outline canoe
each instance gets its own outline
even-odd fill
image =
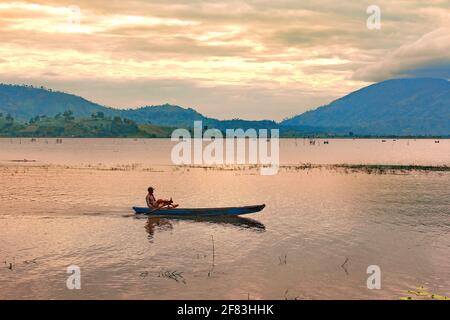
[[[156,216],[234,216],[253,213],[259,212],[265,208],[265,204],[261,204],[263,205],[258,205],[238,207],[209,208],[164,208],[157,210],[146,207],[132,207],[136,214],[140,214]]]

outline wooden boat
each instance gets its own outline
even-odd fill
[[[236,207],[210,208],[171,208],[151,209],[147,207],[132,207],[136,214],[140,214],[156,216],[235,216],[259,212],[265,208],[265,204],[261,204],[263,205],[259,205]]]

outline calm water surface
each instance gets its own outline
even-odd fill
[[[450,296],[450,172],[405,172],[377,174],[320,168],[303,170],[283,169],[275,176],[261,176],[258,171],[184,168],[172,166],[170,160],[172,142],[165,140],[91,139],[64,139],[62,144],[56,144],[54,139],[40,139],[33,143],[28,139],[0,139],[0,299],[41,299],[133,299],[263,299],[400,298],[408,295],[407,291],[421,285],[437,294]],[[281,140],[280,159],[282,164],[337,164],[344,163],[450,165],[450,140],[417,140],[330,140],[328,145],[319,140],[312,146],[308,140]],[[264,203],[268,206],[262,213],[232,219],[186,220],[155,218],[136,218],[129,207],[143,204],[148,185],[155,185],[157,196],[171,197],[186,207],[244,205]],[[379,265],[382,273],[382,290],[368,290],[366,269],[370,265]],[[77,264],[81,269],[82,290],[68,290],[66,267]]]

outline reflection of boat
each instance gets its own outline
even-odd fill
[[[255,230],[264,231],[265,229],[265,225],[258,221],[253,219],[240,217],[236,216],[220,216],[216,217],[171,217],[172,220],[199,222],[215,224],[232,225],[243,228],[251,229]]]
[[[151,217],[153,218],[148,218],[147,224],[146,224],[145,228],[149,235],[149,239],[152,239],[154,235],[156,227],[162,230],[169,230],[173,229],[173,225],[171,224],[169,220],[155,217]]]
[[[261,232],[265,231],[265,225],[256,220],[247,218],[239,217],[228,217],[172,217],[168,218],[156,217],[149,217],[146,224],[145,228],[149,235],[149,238],[152,239],[155,233],[156,229],[164,231],[173,229],[172,221],[185,221],[205,223],[228,225],[232,225],[240,228],[249,229],[255,231]]]
[[[191,216],[195,217],[202,216],[234,216],[258,212],[264,209],[266,205],[262,204],[264,205],[260,205],[237,207],[213,208],[171,208],[151,209],[147,207],[133,207],[134,211],[138,214],[145,214],[155,216]]]

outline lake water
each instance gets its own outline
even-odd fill
[[[252,168],[190,168],[171,165],[170,154],[173,143],[167,140],[134,139],[64,139],[62,144],[55,143],[55,139],[0,139],[0,299],[283,299],[396,299],[411,295],[408,291],[422,285],[435,294],[450,296],[450,172],[402,171],[378,174],[327,167],[305,168],[287,166],[302,164],[367,164],[450,165],[450,140],[376,140],[329,140],[329,145],[318,139],[314,145],[303,139],[280,140],[281,169],[277,175],[264,176]],[[232,206],[266,203],[266,208],[260,213],[234,219],[175,219],[135,217],[130,207],[145,204],[146,188],[155,185],[157,197],[172,197],[184,207]],[[81,271],[81,290],[67,290],[67,266],[78,265]],[[381,290],[369,290],[366,284],[369,265],[378,265],[381,271]]]

